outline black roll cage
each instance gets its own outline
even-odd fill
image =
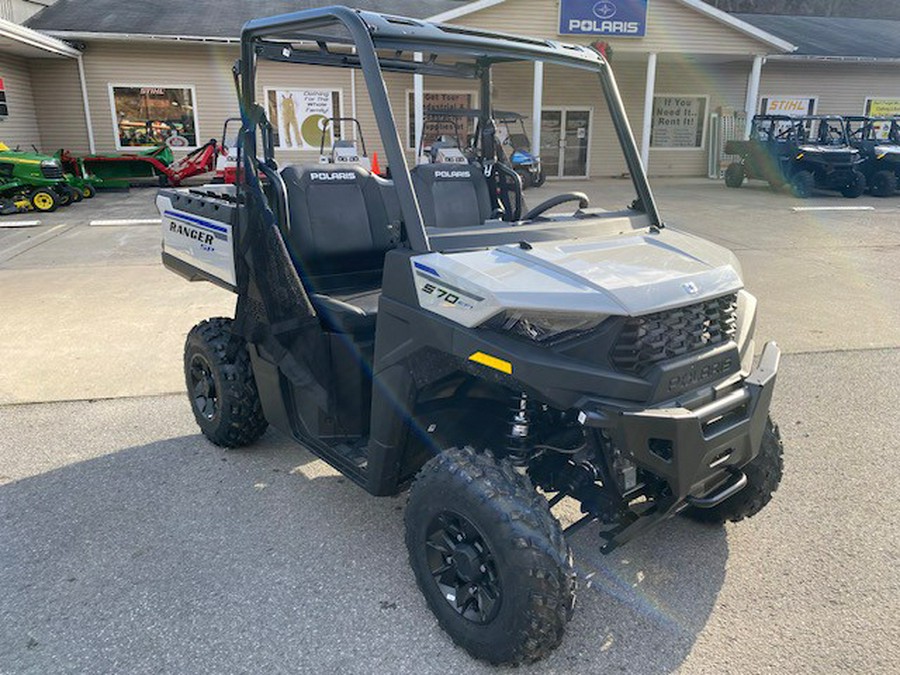
[[[283,223],[290,221],[286,187],[275,169],[273,131],[262,107],[255,101],[257,60],[261,58],[281,62],[358,69],[362,71],[398,197],[410,249],[425,252],[431,249],[409,173],[409,167],[395,123],[382,71],[480,80],[480,106],[479,127],[483,135],[492,141],[491,65],[520,61],[540,61],[596,72],[637,193],[639,206],[654,226],[662,226],[615,80],[603,57],[593,49],[546,40],[501,34],[334,6],[251,20],[244,25],[241,36],[241,58],[233,67],[243,122],[240,149],[244,171],[239,172],[239,189],[255,190],[262,203],[268,203],[257,178],[260,172],[268,178],[278,200],[274,210]],[[437,55],[450,53],[474,58],[474,63],[438,64]],[[263,161],[258,156],[257,128],[263,148]],[[494,142],[480,144],[493,155]],[[376,50],[392,54],[380,58]],[[344,46],[344,51],[335,51],[333,46]]]

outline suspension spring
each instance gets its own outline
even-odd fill
[[[507,441],[507,455],[513,464],[517,466],[526,466],[530,453],[529,447],[530,422],[529,403],[527,395],[523,392],[513,396],[510,408],[511,417],[510,422],[510,430],[506,437]]]

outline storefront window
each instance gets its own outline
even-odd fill
[[[189,86],[129,86],[111,85],[110,90],[118,149],[155,146],[164,144],[170,147],[188,149],[197,147],[197,128],[194,89]]]
[[[695,149],[704,147],[708,97],[704,96],[661,94],[654,97],[650,147],[662,149]]]
[[[468,144],[468,139],[475,129],[475,121],[473,117],[464,115],[456,116],[429,116],[429,113],[454,110],[463,111],[469,111],[475,106],[475,98],[472,92],[448,92],[423,92],[423,106],[425,117],[423,147],[428,148],[434,140],[441,136],[448,136],[455,139],[459,135],[459,143],[464,147]],[[415,149],[415,111],[414,92],[410,91],[408,95],[408,149]]]

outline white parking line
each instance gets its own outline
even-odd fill
[[[815,211],[866,211],[875,210],[875,207],[871,206],[865,206],[861,205],[859,206],[802,206],[792,207],[792,211],[796,212]]]
[[[161,222],[159,218],[146,218],[142,219],[107,219],[93,220],[89,222],[89,226],[113,226],[136,225],[157,225]]]
[[[12,228],[29,227],[33,227],[41,225],[41,220],[21,220],[17,221],[13,220],[9,221],[2,220],[4,221],[0,221],[0,228]]]

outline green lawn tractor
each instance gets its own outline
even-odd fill
[[[59,161],[52,157],[35,152],[12,151],[0,142],[0,215],[33,210],[44,212],[52,212],[57,208],[82,199],[81,192],[69,184]]]
[[[65,150],[60,149],[54,156],[60,163],[64,170],[67,183],[80,191],[83,197],[87,199],[92,198],[96,195],[97,189],[102,181],[89,170],[85,165],[84,158],[75,156]]]

